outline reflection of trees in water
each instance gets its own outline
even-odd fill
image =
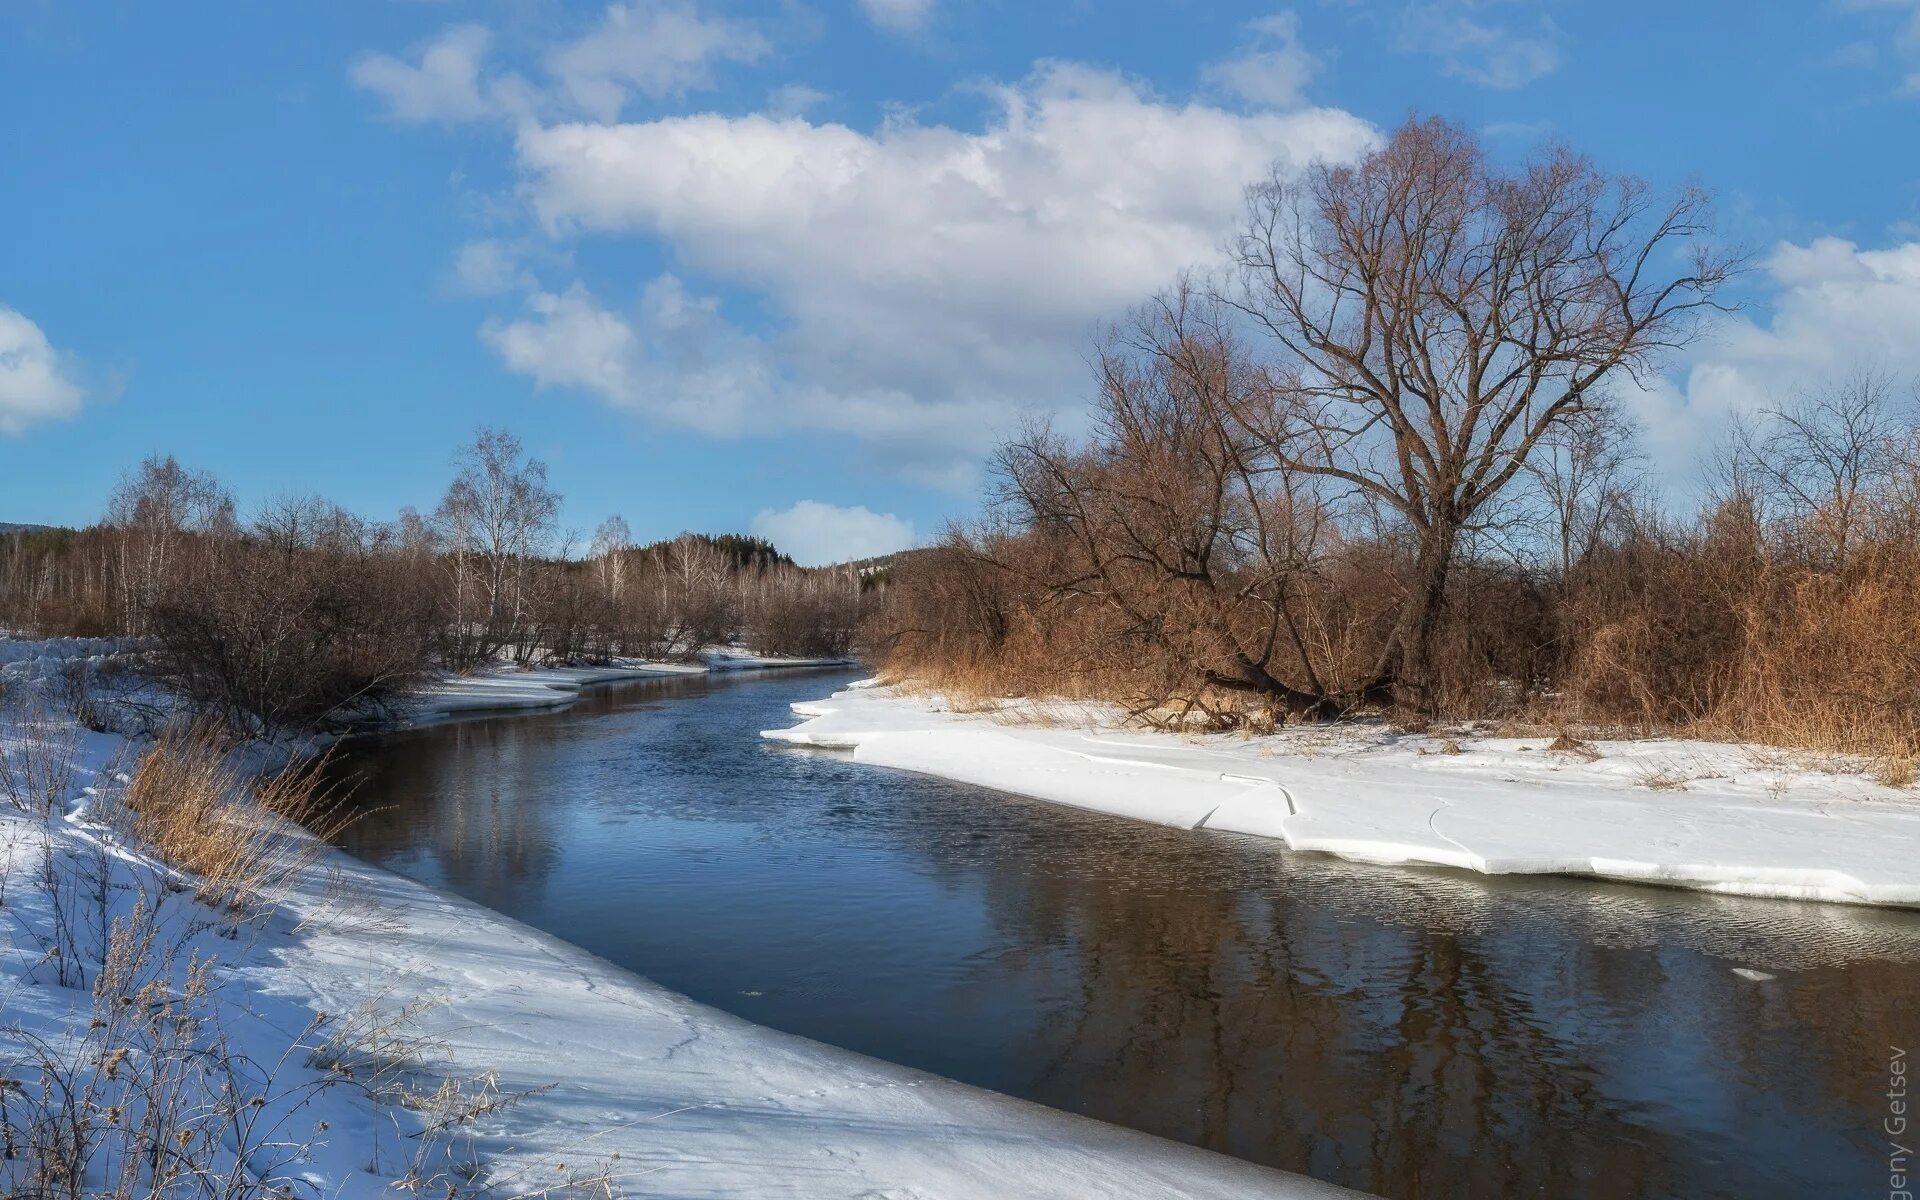
[[[1063,850],[1051,813],[1033,812],[1031,830],[1010,820],[993,855],[945,855],[936,868],[957,887],[975,874],[1003,939],[1053,951],[1016,962],[1057,1005],[1012,1055],[1036,1064],[1027,1094],[1044,1102],[1392,1196],[1527,1194],[1600,1197],[1823,1194],[1873,1164],[1855,1134],[1877,1120],[1871,1069],[1920,989],[1916,967],[1886,962],[1814,969],[1760,988],[1731,974],[1728,963],[1674,942],[1727,939],[1727,930],[1675,930],[1704,916],[1694,898],[1556,882],[1508,887],[1437,874],[1377,872],[1189,834],[1090,821]],[[1735,943],[1752,947],[1780,934],[1755,907],[1791,918],[1791,907],[1748,904]],[[1807,920],[1850,920],[1821,909]]]
[[[404,742],[344,757],[336,769],[355,782],[354,800],[359,816],[340,841],[346,849],[385,866],[429,858],[446,887],[495,908],[543,886],[557,859],[558,851],[545,821],[548,806],[526,800],[539,792],[540,777],[550,753],[534,728],[489,721],[454,724],[410,735]]]
[[[697,780],[703,771],[701,739],[740,737],[738,729],[715,729],[683,712],[658,725],[603,725],[604,719],[639,709],[648,710],[753,682],[757,672],[731,672],[720,675],[671,675],[590,689],[565,712],[460,721],[367,740],[328,764],[334,778],[350,785],[356,820],[339,840],[347,850],[385,866],[430,859],[443,885],[489,907],[521,909],[544,885],[562,853],[548,822],[555,805],[546,801],[556,786],[581,786],[580,772],[592,769],[597,729],[618,736],[623,747],[653,738],[654,780],[670,774]]]

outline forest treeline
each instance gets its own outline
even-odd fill
[[[1718,308],[1742,258],[1715,239],[1707,198],[1692,189],[1665,198],[1559,147],[1504,168],[1464,129],[1440,120],[1413,120],[1357,165],[1319,167],[1253,188],[1227,273],[1182,282],[1111,333],[1097,354],[1093,419],[1079,437],[1032,427],[1001,448],[988,515],[899,566],[865,643],[895,674],[980,693],[1063,694],[1117,700],[1145,717],[1235,725],[1380,712],[1408,717],[1517,718],[1747,738],[1912,757],[1920,737],[1920,437],[1911,385],[1864,367],[1752,414],[1705,456],[1703,497],[1685,507],[1653,498],[1626,398]]]
[[[96,526],[0,534],[0,627],[48,635],[132,637],[143,647],[143,668],[207,714],[239,730],[331,724],[375,715],[409,686],[436,670],[464,671],[489,663],[603,663],[617,656],[681,659],[715,644],[739,643],[769,655],[845,656],[867,603],[871,578],[849,568],[802,569],[762,539],[692,534],[637,547],[621,517],[608,517],[584,547],[558,529],[560,497],[512,435],[486,429],[457,456],[454,480],[432,513],[404,512],[394,522],[371,521],[314,496],[279,499],[244,517],[219,481],[168,456],[151,456],[121,482]]]

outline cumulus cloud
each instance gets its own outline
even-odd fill
[[[492,37],[484,26],[465,24],[450,27],[418,49],[416,63],[383,53],[364,53],[350,67],[350,78],[357,86],[384,98],[394,119],[412,122],[473,120],[491,114],[495,109],[482,83],[482,68]]]
[[[713,86],[715,64],[757,62],[772,50],[768,39],[750,23],[700,12],[693,4],[642,0],[610,6],[600,27],[584,37],[549,54],[547,64],[559,92],[579,110],[607,121],[617,117],[632,93],[657,99]]]
[[[86,400],[86,390],[73,378],[71,361],[54,348],[38,325],[18,311],[0,304],[0,434],[19,435],[35,424],[72,417]]]
[[[996,434],[971,418],[1034,407],[1076,410],[1085,394],[1083,353],[1090,331],[1194,265],[1212,263],[1240,211],[1242,187],[1278,163],[1289,170],[1316,159],[1352,159],[1377,137],[1370,125],[1335,109],[1237,114],[1199,103],[1166,103],[1116,75],[1055,63],[1024,84],[998,89],[994,114],[979,132],[896,120],[871,133],[793,118],[704,114],[617,125],[578,123],[522,128],[516,145],[528,196],[545,227],[555,233],[645,234],[665,239],[683,265],[756,292],[776,319],[774,331],[756,343],[758,361],[776,365],[785,420],[888,431],[899,442],[935,438],[948,461],[976,456]]]
[[[1672,478],[1690,475],[1699,451],[1713,443],[1731,424],[1788,399],[1795,391],[1834,384],[1864,365],[1886,370],[1897,376],[1920,378],[1920,242],[1868,250],[1840,238],[1822,238],[1805,245],[1780,244],[1763,264],[1772,292],[1762,316],[1728,316],[1706,331],[1672,379],[1655,382],[1626,396],[1629,406],[1644,420],[1656,461]]]
[[[889,389],[833,390],[793,375],[770,342],[728,321],[717,296],[693,294],[679,278],[667,273],[647,283],[635,305],[607,307],[578,283],[562,293],[534,292],[519,318],[486,322],[481,335],[509,369],[531,378],[538,387],[574,388],[651,420],[722,438],[810,430],[844,435],[864,442],[901,477],[958,493],[976,483],[970,460],[988,445],[992,430],[1006,428],[1019,416],[1016,406],[987,396],[934,403]]]
[[[1304,88],[1318,70],[1318,61],[1300,42],[1297,14],[1287,10],[1249,23],[1247,41],[1234,55],[1206,66],[1202,77],[1209,85],[1257,106],[1284,108],[1299,104]]]
[[[888,32],[898,34],[913,34],[926,27],[933,14],[935,0],[859,0],[860,7],[870,22]]]
[[[539,387],[575,387],[593,393],[615,406],[715,436],[736,436],[747,431],[750,411],[763,406],[776,394],[777,378],[765,348],[719,316],[717,298],[690,295],[678,278],[665,274],[649,283],[632,313],[610,311],[578,283],[563,293],[537,292],[529,299],[527,316],[511,321],[490,320],[481,333],[510,369],[531,377]]]
[[[803,566],[819,566],[880,556],[910,547],[915,541],[912,524],[891,514],[875,513],[862,506],[840,507],[811,500],[803,500],[784,510],[762,510],[751,520],[750,533],[766,539]]]
[[[1425,53],[1438,59],[1445,74],[1479,85],[1499,89],[1517,88],[1552,73],[1559,64],[1561,31],[1546,14],[1508,17],[1504,10],[1528,5],[1507,0],[1416,0],[1399,11],[1394,44],[1400,52]]]

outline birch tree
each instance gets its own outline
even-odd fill
[[[560,497],[548,484],[545,463],[525,456],[520,440],[507,431],[484,429],[456,457],[457,474],[437,510],[434,518],[448,555],[453,587],[455,629],[453,644],[457,665],[467,666],[490,658],[504,646],[515,643],[528,618],[530,565],[547,550],[555,530]]]

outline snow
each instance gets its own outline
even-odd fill
[[[109,638],[71,638],[37,639],[13,638],[0,631],[0,689],[10,683],[37,683],[50,678],[66,665],[77,661],[95,664],[124,648],[122,640]]]
[[[475,713],[566,708],[579,700],[583,688],[597,684],[665,675],[704,673],[705,668],[697,664],[656,663],[633,661],[602,667],[492,667],[465,674],[448,674],[424,684],[410,692],[400,707],[403,719],[415,722]]]
[[[266,992],[291,994],[329,1011],[347,1011],[398,979],[410,994],[448,997],[423,1024],[453,1070],[496,1072],[503,1091],[558,1085],[526,1101],[479,1141],[498,1188],[538,1177],[556,1161],[582,1165],[614,1159],[639,1193],[685,1197],[940,1197],[954,1200],[1080,1197],[1335,1197],[1353,1193],[898,1067],[751,1024],[685,998],[490,911],[355,861],[336,864],[349,892],[373,899],[382,921],[315,933],[249,975]],[[325,905],[325,899],[303,897],[290,905],[296,914]]]
[[[0,805],[0,888],[13,920],[0,928],[0,1057],[19,1078],[18,1057],[35,1039],[70,1056],[91,1032],[91,979],[56,979],[46,947],[57,917],[38,884],[47,869],[74,882],[66,903],[104,905],[75,925],[81,937],[156,901],[168,941],[183,948],[168,984],[180,992],[187,952],[212,956],[214,1025],[242,1064],[279,1064],[264,1112],[280,1148],[257,1149],[247,1160],[255,1175],[306,1196],[390,1197],[420,1146],[425,1117],[342,1081],[304,1051],[340,1028],[385,1027],[404,1040],[367,1057],[426,1095],[438,1080],[474,1081],[514,1102],[490,1111],[426,1162],[430,1172],[483,1163],[480,1181],[499,1195],[540,1194],[571,1177],[607,1174],[618,1192],[683,1197],[1011,1200],[1075,1197],[1336,1197],[1352,1192],[973,1088],[757,1026],[681,996],[495,913],[317,845],[302,831],[284,830],[314,852],[265,917],[240,923],[210,912],[107,819],[137,744],[57,719],[0,722],[0,755],[19,752],[25,739],[75,739],[77,768],[69,800],[48,817]],[[539,684],[559,696],[619,674],[539,671]],[[31,656],[40,679],[53,678],[64,655],[43,646]],[[98,958],[98,945],[65,956],[70,963]]]
[[[700,659],[709,671],[844,666],[853,666],[853,660],[846,658],[771,656],[759,655],[739,646],[713,646],[701,652]]]
[[[1596,742],[1582,753],[1549,750],[1550,738],[1426,737],[1371,726],[1294,727],[1263,737],[1191,736],[1124,728],[1116,711],[1099,705],[1008,702],[977,712],[954,712],[937,696],[904,695],[886,687],[856,686],[824,700],[793,705],[803,722],[762,736],[799,745],[850,750],[857,761],[935,775],[1041,799],[1177,827],[1215,829],[1277,839],[1291,848],[1374,863],[1435,865],[1489,874],[1555,874],[1596,877],[1748,896],[1920,907],[1920,804],[1912,792],[1874,784],[1862,776],[1767,748],[1674,739]]]
[[[85,1067],[87,1046],[100,1049],[95,998],[106,931],[149,913],[158,945],[171,948],[170,961],[149,964],[140,977],[157,985],[197,1019],[189,1036],[235,1066],[239,1078],[262,1096],[260,1132],[244,1163],[257,1178],[298,1186],[303,1194],[369,1198],[387,1194],[421,1127],[415,1113],[379,1110],[352,1084],[333,1078],[311,1055],[328,1037],[313,1007],[291,996],[279,998],[232,983],[239,971],[271,965],[295,938],[292,914],[274,911],[258,922],[233,921],[201,905],[177,873],[140,852],[105,820],[106,797],[124,777],[129,747],[119,736],[79,731],[69,724],[13,721],[0,726],[0,754],[16,753],[26,737],[52,742],[77,738],[73,802],[48,818],[0,804],[0,880],[11,919],[0,931],[0,1059],[10,1077],[24,1081],[21,1098],[37,1093],[40,1076],[32,1057],[37,1046],[76,1067],[78,1080],[94,1078],[99,1104],[138,1109],[141,1091],[114,1092]],[[205,1080],[189,1077],[176,1096],[189,1123],[199,1123],[217,1097],[218,1069]],[[186,1001],[190,958],[216,963],[211,994],[201,1005]],[[236,1142],[228,1139],[211,1164],[224,1174],[234,1163]],[[11,1170],[31,1165],[32,1152],[0,1172],[0,1181],[12,1183]],[[95,1169],[107,1170],[116,1154],[103,1148],[95,1154]],[[382,1156],[395,1168],[377,1175],[363,1169]],[[113,1045],[135,1044],[110,1033]]]
[[[476,714],[565,708],[577,702],[583,689],[598,684],[661,676],[699,674],[721,671],[847,665],[845,659],[758,656],[737,647],[714,647],[702,652],[697,661],[685,662],[617,658],[607,665],[582,667],[550,666],[520,667],[501,665],[462,674],[444,674],[412,690],[399,707],[403,722],[417,723]]]

